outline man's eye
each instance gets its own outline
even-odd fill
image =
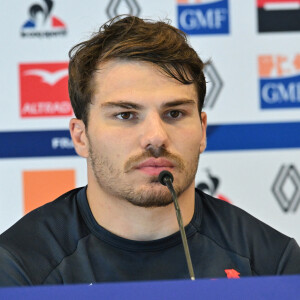
[[[117,114],[116,117],[121,120],[129,120],[134,118],[134,114],[131,112],[124,112]]]
[[[182,112],[181,112],[177,110],[171,110],[173,111],[169,111],[167,115],[172,118],[175,119],[179,118],[183,115]]]

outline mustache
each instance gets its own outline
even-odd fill
[[[164,148],[162,147],[157,147],[149,146],[145,152],[141,154],[130,157],[127,161],[124,166],[125,173],[129,172],[130,170],[134,168],[148,158],[156,158],[163,157],[169,160],[181,171],[184,169],[184,164],[182,159],[178,156],[174,154],[173,154]]]

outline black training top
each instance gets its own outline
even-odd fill
[[[183,248],[179,232],[158,240],[150,241],[133,241],[118,237],[97,224],[89,207],[86,196],[86,188],[80,188],[68,192],[57,199],[29,213],[8,230],[0,236],[0,286],[17,285],[64,284],[143,280],[182,279],[189,277]],[[294,240],[280,233],[238,208],[223,201],[213,198],[196,189],[195,212],[191,222],[185,227],[196,278],[239,277],[258,275],[293,274],[300,273],[300,249]]]

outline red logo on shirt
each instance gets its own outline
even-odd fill
[[[67,85],[68,83],[68,63],[36,63],[32,64],[20,64],[19,68],[20,84],[20,91],[21,113],[21,117],[38,117],[61,116],[68,116],[72,115],[72,109],[69,98]]]
[[[233,269],[226,269],[224,270],[227,276],[227,278],[231,279],[233,278],[235,279],[240,278],[240,273]]]

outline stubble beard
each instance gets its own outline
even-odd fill
[[[133,205],[146,208],[163,207],[167,206],[172,203],[172,198],[170,193],[166,187],[161,185],[158,180],[158,176],[151,176],[146,183],[138,187],[132,185],[121,179],[127,177],[129,172],[115,168],[108,157],[98,155],[93,149],[93,147],[90,140],[89,155],[89,162],[92,168],[95,177],[100,188],[105,192],[116,198],[122,199],[127,201]],[[176,179],[174,182],[174,188],[178,197],[192,185],[197,171],[200,152],[197,152],[189,164],[184,165],[181,159],[176,156],[176,159],[179,165],[178,169],[179,169],[182,180],[182,183],[176,183]],[[152,149],[139,156],[131,158],[127,164],[128,165],[132,165],[135,161],[139,161],[147,157],[160,157],[171,158],[174,160],[175,156],[163,149],[153,151]]]

